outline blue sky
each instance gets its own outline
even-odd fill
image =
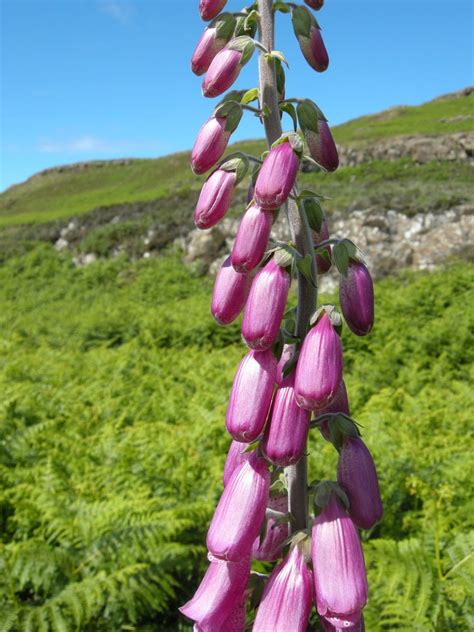
[[[200,93],[201,79],[190,74],[189,60],[203,27],[194,0],[1,0],[1,116],[2,154],[0,185],[2,189],[46,167],[83,160],[130,156],[152,157],[192,147],[197,130],[218,100],[204,99]],[[313,97],[333,124],[398,104],[418,104],[442,93],[454,91],[472,83],[472,8],[470,0],[327,0],[324,9],[317,14],[332,62],[324,75],[313,72],[299,53],[288,16],[277,18],[277,48],[284,51],[291,67],[287,77],[287,95]],[[237,139],[260,136],[260,126],[250,114],[233,137]],[[243,70],[237,88],[256,85],[256,57]],[[227,8],[234,11],[249,3],[229,0]]]

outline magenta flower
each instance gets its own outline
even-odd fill
[[[299,168],[300,160],[288,140],[272,147],[266,157],[258,175],[255,186],[254,197],[257,204],[263,209],[268,210],[272,210],[276,209],[286,201],[294,185]]]
[[[264,437],[261,445],[263,453],[275,466],[286,467],[297,462],[305,450],[310,418],[310,412],[297,404],[294,391],[294,373],[287,377],[276,392],[272,406],[269,421],[265,429]]]
[[[277,361],[270,349],[265,351],[250,351],[242,360],[236,372],[230,396],[226,417],[226,426],[228,431],[235,440],[245,442],[252,442],[261,434],[268,414],[272,398],[276,373]]]
[[[214,18],[222,9],[226,5],[227,0],[199,0],[199,10],[202,20],[208,21]]]
[[[339,389],[342,379],[343,366],[342,345],[339,337],[334,328],[328,315],[324,313],[315,326],[309,331],[304,340],[296,368],[295,389],[296,399],[299,405],[310,410],[318,410],[328,405]]]
[[[339,164],[339,158],[337,149],[329,127],[327,121],[320,118],[317,123],[318,128],[316,132],[309,129],[305,131],[305,139],[308,145],[311,157],[321,166],[327,171],[332,172],[338,168]]]
[[[242,326],[242,335],[247,345],[253,349],[263,350],[271,347],[278,337],[282,317],[284,313],[290,285],[290,277],[287,271],[276,263],[273,258],[258,272],[254,280],[244,311]]]
[[[295,346],[290,344],[285,344],[279,361],[277,367],[276,378],[276,382],[277,386],[281,386],[286,378],[283,375],[283,370],[286,364],[292,357],[295,350]]]
[[[323,72],[328,68],[329,62],[328,54],[323,40],[318,22],[306,7],[298,6],[292,13],[292,19],[294,31],[299,43],[302,52],[308,64],[315,70],[319,72]]]
[[[207,536],[207,545],[210,552],[217,557],[235,562],[246,559],[250,556],[255,538],[259,532],[264,517],[269,495],[270,475],[267,462],[253,452],[247,461],[234,471],[221,496],[210,525]]]
[[[223,325],[229,324],[237,318],[246,303],[252,282],[252,278],[249,275],[237,273],[231,265],[230,256],[223,263],[217,275],[214,285],[211,307],[211,312],[218,324]]]
[[[205,29],[201,38],[196,47],[191,60],[191,68],[193,73],[199,76],[206,72],[217,53],[224,48],[233,33],[235,22],[234,17],[228,13],[220,15],[209,27]]]
[[[315,10],[319,10],[322,8],[324,4],[324,0],[304,0],[306,4]]]
[[[312,588],[313,584],[311,572],[308,568],[299,546],[295,545],[284,560],[273,571],[264,590],[257,613],[252,632],[306,632],[312,605]]]
[[[260,262],[264,255],[268,242],[273,220],[273,212],[261,210],[257,205],[252,205],[246,211],[241,221],[232,250],[231,255],[232,266],[239,272],[243,273],[252,271]]]
[[[271,517],[267,520],[266,530],[261,542],[259,535],[255,540],[253,545],[252,554],[253,559],[261,561],[273,562],[282,557],[283,548],[283,544],[289,536],[289,527],[288,523],[276,525],[275,519]],[[268,508],[286,514],[288,511],[288,498],[287,494],[281,494],[276,496],[270,496]]]
[[[234,192],[236,181],[236,176],[235,172],[216,169],[205,182],[202,188],[194,213],[194,220],[196,227],[203,229],[207,229],[215,225],[224,217],[230,206]]]
[[[231,135],[229,131],[226,131],[226,117],[211,117],[201,128],[199,132],[192,151],[191,164],[194,174],[201,175],[215,165],[222,156],[227,146],[228,141]]]
[[[318,274],[323,274],[327,272],[331,267],[331,251],[329,245],[323,249],[327,256],[323,256],[322,254],[316,254],[316,261]],[[313,242],[316,245],[321,244],[320,243],[329,239],[330,237],[328,225],[326,218],[324,218],[321,223],[321,227],[319,232],[312,230]]]
[[[223,485],[226,486],[234,471],[246,461],[247,461],[251,453],[244,451],[248,448],[249,444],[232,440],[227,456],[223,472]]]
[[[206,75],[202,84],[202,92],[203,96],[211,98],[221,94],[230,88],[239,75],[241,67],[240,64],[242,53],[231,49],[225,48],[216,55],[210,65]]]
[[[375,464],[369,450],[360,437],[346,437],[340,451],[338,465],[338,482],[347,494],[349,501],[349,514],[356,525],[362,529],[369,529],[382,519],[383,510]]]
[[[209,556],[210,564],[193,598],[179,609],[182,614],[198,623],[199,629],[208,630],[220,630],[225,621],[229,618],[242,603],[250,571],[250,558],[234,563],[228,562]]]
[[[357,530],[351,519],[344,510],[335,495],[331,494],[329,501],[320,514],[314,519],[312,531],[312,554],[317,610],[321,616],[337,617],[342,619],[360,612],[366,603],[367,599],[367,580],[362,549]]]
[[[365,336],[371,331],[374,321],[374,294],[373,285],[370,273],[365,265],[358,261],[351,260],[348,267],[347,273],[347,277],[341,275],[339,289],[340,304],[343,315],[350,329],[356,334],[360,336]]]
[[[339,388],[335,396],[327,406],[317,412],[318,417],[327,413],[342,413],[350,417],[350,412],[347,391],[344,381],[342,380]],[[328,441],[330,440],[329,428],[330,420],[323,420],[319,427],[322,436]]]

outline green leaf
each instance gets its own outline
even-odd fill
[[[241,103],[245,105],[246,105],[258,99],[259,93],[259,91],[257,87],[250,89],[245,92],[241,99]]]
[[[324,219],[324,213],[317,199],[313,197],[309,198],[305,198],[303,201],[303,207],[307,217],[310,228],[319,233],[321,230],[322,223]]]
[[[283,13],[290,13],[291,11],[291,7],[285,2],[283,2],[279,0],[277,0],[273,5],[273,10],[275,11],[279,11]]]
[[[297,129],[297,122],[296,111],[294,105],[290,103],[286,102],[282,102],[279,106],[280,110],[290,115],[292,119],[294,128],[295,133]]]
[[[296,265],[299,271],[304,276],[307,281],[313,285],[313,287],[318,288],[313,274],[313,259],[310,254],[306,254],[305,256],[297,260]]]

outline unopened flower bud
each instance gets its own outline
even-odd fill
[[[307,5],[316,11],[321,9],[322,8],[324,4],[324,0],[304,0]]]
[[[242,310],[247,300],[252,282],[252,278],[249,275],[237,273],[231,265],[230,256],[223,263],[217,275],[214,285],[211,307],[211,312],[218,324],[223,325],[228,325],[236,319]]]
[[[365,336],[371,331],[374,321],[374,293],[372,279],[370,273],[365,265],[358,261],[351,260],[349,264],[346,277],[341,274],[340,278],[339,293],[341,310],[348,326],[354,333],[360,336]]]
[[[275,518],[271,517],[267,520],[265,532],[262,539],[258,535],[253,546],[252,555],[253,559],[261,561],[273,562],[282,557],[283,545],[289,535],[289,527],[288,522],[277,524]],[[287,493],[269,497],[268,508],[286,515],[288,511],[288,496]]]
[[[297,405],[294,392],[294,372],[284,380],[281,386],[277,389],[272,406],[269,421],[265,429],[264,437],[261,445],[263,454],[275,465],[281,467],[286,467],[295,463],[299,460],[305,451],[310,419],[310,412]]]
[[[324,313],[315,326],[311,328],[304,340],[296,368],[295,391],[298,404],[304,408],[311,410],[318,410],[328,405],[337,392],[341,384],[343,367],[342,346],[339,336],[334,328],[328,315]]]
[[[182,614],[198,623],[198,630],[223,630],[228,628],[221,627],[233,615],[235,611],[243,602],[245,589],[247,584],[250,571],[250,557],[236,563],[225,561],[209,556],[210,564],[197,590],[192,599],[179,609]]]
[[[229,400],[226,417],[226,426],[228,431],[235,440],[245,442],[252,442],[261,434],[270,408],[275,380],[277,361],[270,349],[263,351],[249,351],[242,360],[236,372]]]
[[[204,32],[193,54],[191,61],[192,72],[198,76],[204,74],[208,69],[210,64],[218,52],[223,49],[232,36],[235,24],[235,18],[229,13],[224,13],[217,18]]]
[[[297,107],[298,119],[312,158],[325,170],[331,172],[336,170],[339,164],[338,152],[326,119],[324,115],[314,102],[308,99],[304,99]]]
[[[253,627],[253,632],[306,632],[312,607],[312,591],[313,583],[311,571],[307,567],[305,559],[299,545],[294,545],[283,562],[276,566],[272,573],[264,590]]]
[[[225,5],[228,0],[199,0],[199,11],[202,19],[206,21],[213,20],[211,19],[215,18]]]
[[[242,324],[242,335],[246,343],[250,348],[260,350],[269,349],[278,338],[281,321],[284,313],[290,285],[290,276],[286,270],[275,262],[273,258],[256,274],[245,308]]]
[[[199,132],[192,151],[191,164],[194,174],[201,175],[215,165],[222,156],[227,146],[231,133],[226,128],[226,117],[211,117],[201,128]]]
[[[367,579],[362,549],[357,530],[351,519],[341,505],[335,494],[331,494],[328,502],[320,514],[314,519],[312,531],[312,554],[317,610],[322,617],[335,617],[341,619],[359,613],[367,602]]]
[[[299,43],[303,55],[310,66],[318,72],[323,72],[328,68],[329,62],[329,58],[321,33],[319,25],[312,13],[305,7],[299,6],[292,11],[292,20],[294,31]]]
[[[262,209],[271,210],[276,209],[286,201],[295,183],[300,163],[300,158],[293,148],[289,141],[284,141],[272,147],[266,157],[257,177],[255,188],[254,197],[255,201]]]
[[[238,561],[246,559],[250,556],[255,538],[258,534],[264,517],[269,495],[270,475],[267,462],[253,452],[247,461],[234,471],[223,492],[211,522],[207,536],[207,545],[210,552],[217,557],[230,561]]]
[[[317,412],[318,417],[328,413],[342,413],[350,417],[350,411],[347,390],[343,379],[335,396],[327,406]],[[329,426],[331,422],[327,420],[323,420],[319,427],[319,429],[323,437],[328,441],[330,441],[330,437]]]
[[[328,245],[324,250],[325,255],[317,253],[316,258],[316,262],[318,274],[323,274],[329,271],[331,267],[331,253],[330,248]],[[320,232],[313,230],[312,232],[313,242],[316,246],[320,243],[330,238],[329,230],[328,225],[326,218],[324,218],[321,223]]]
[[[248,443],[244,443],[232,440],[227,456],[223,472],[223,485],[226,486],[234,471],[244,463],[249,457],[251,453],[246,451],[249,445]]]
[[[207,229],[217,224],[224,217],[230,206],[232,199],[236,182],[236,173],[221,169],[217,169],[209,177],[203,185],[194,214],[194,221],[196,226],[200,229]]]
[[[263,257],[267,246],[273,220],[273,213],[270,211],[264,211],[254,204],[247,209],[241,221],[231,253],[231,259],[233,267],[239,272],[246,273],[250,272],[259,264]]]
[[[253,53],[255,46],[253,40],[247,36],[240,36],[230,41],[225,48],[218,52],[212,61],[209,67],[202,84],[202,90],[203,96],[212,98],[221,94],[231,87],[234,82],[237,78],[242,68],[250,58]]]
[[[339,455],[338,468],[338,482],[347,494],[349,501],[349,514],[356,525],[362,529],[369,529],[382,519],[383,509],[380,494],[377,474],[374,462],[369,450],[360,438],[347,436],[344,441]]]

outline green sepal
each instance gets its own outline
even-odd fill
[[[275,342],[271,347],[273,355],[274,355],[277,361],[279,361],[282,355],[284,344],[284,336],[281,330],[280,329],[277,340]]]
[[[340,413],[336,417],[329,419],[329,437],[330,441],[338,452],[341,450],[345,437],[359,437],[360,433],[355,422],[350,418],[344,414]]]
[[[329,501],[334,494],[343,504],[346,510],[349,508],[349,501],[346,493],[337,482],[325,480],[316,485],[313,501],[315,510],[318,513],[325,508]]]
[[[311,198],[305,198],[302,203],[310,228],[317,232],[319,234],[325,217],[324,213],[317,199],[313,197]]]
[[[248,15],[245,16],[237,16],[234,32],[234,37],[237,37],[245,35],[254,38],[256,34],[257,30],[257,22],[253,21],[248,25],[247,20]]]
[[[265,53],[265,59],[268,61],[277,60],[285,64],[289,69],[289,64],[283,53],[280,51],[274,50],[268,53]]]
[[[308,130],[317,134],[319,133],[318,122],[320,120],[326,121],[326,118],[318,106],[310,99],[304,99],[297,104],[297,114],[300,127],[304,134]]]
[[[281,100],[284,99],[285,93],[285,85],[286,81],[285,72],[282,65],[281,60],[275,59],[275,66],[276,78],[278,98]]]
[[[242,35],[231,40],[227,46],[228,50],[235,50],[241,53],[240,67],[244,66],[251,58],[255,49],[255,44],[253,39],[246,35]]]
[[[288,13],[291,11],[291,7],[285,2],[283,2],[279,0],[277,0],[273,5],[273,11],[279,11],[283,13]]]
[[[306,7],[302,6],[297,6],[292,12],[292,21],[294,32],[297,38],[302,37],[308,38],[310,34],[311,27],[315,25],[316,21],[310,11]]]
[[[279,243],[274,252],[274,258],[276,263],[280,266],[284,268],[288,268],[292,265],[293,261],[301,257],[298,251],[292,245],[283,243]]]
[[[299,355],[299,351],[295,350],[292,356],[285,364],[282,370],[283,379],[284,378],[285,378],[291,374],[295,367],[296,367]]]
[[[216,28],[216,36],[217,38],[225,40],[226,42],[230,40],[234,33],[236,23],[236,19],[231,13],[225,12],[218,15],[210,24],[209,28]]]
[[[277,146],[285,142],[289,142],[293,150],[298,156],[301,160],[303,154],[304,146],[303,140],[300,135],[294,132],[289,132],[281,135],[271,146],[272,148]]]
[[[244,449],[243,453],[246,453],[254,451],[259,447],[260,441],[260,437],[249,444],[245,450]]]
[[[361,252],[355,244],[350,239],[343,239],[333,246],[332,253],[333,259],[336,266],[339,271],[343,276],[347,277],[348,268],[351,260],[362,261],[363,257]]]
[[[225,130],[226,132],[233,133],[238,126],[242,117],[243,113],[241,105],[232,100],[228,100],[220,103],[214,110],[214,116],[224,118],[226,119]]]
[[[250,605],[252,609],[257,609],[261,600],[265,586],[266,582],[268,579],[268,575],[251,571],[246,590],[251,592],[250,601]]]
[[[249,166],[249,162],[246,156],[242,154],[242,155],[234,157],[222,163],[219,168],[225,171],[234,171],[236,175],[236,185],[240,183],[247,174]]]
[[[298,195],[298,201],[303,200],[307,198],[328,199],[327,197],[308,189],[303,189]]]
[[[296,265],[298,270],[311,285],[315,288],[317,288],[317,284],[314,277],[313,268],[313,258],[310,254],[306,254],[305,256],[300,258],[296,261]]]
[[[240,101],[242,104],[246,105],[258,99],[259,95],[259,91],[256,87],[246,91],[241,98]]]
[[[298,123],[296,114],[296,110],[293,104],[287,102],[283,102],[278,105],[280,106],[279,107],[280,111],[284,112],[290,115],[292,119],[293,123],[294,130],[295,132],[297,131]]]
[[[310,319],[309,323],[310,327],[315,326],[320,319],[324,314],[327,314],[330,320],[332,325],[338,334],[340,335],[342,330],[342,326],[343,322],[341,314],[337,311],[334,305],[326,304],[319,307],[313,314]]]
[[[283,473],[279,472],[274,480],[272,480],[269,491],[269,496],[273,498],[277,496],[288,495],[288,491],[287,486],[286,479]]]

